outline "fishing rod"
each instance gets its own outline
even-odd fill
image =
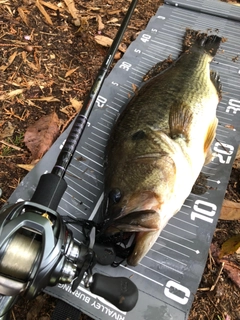
[[[72,233],[62,218],[56,210],[67,187],[64,177],[87,123],[102,85],[136,6],[137,0],[132,1],[106,57],[103,62],[101,67],[81,110],[76,118],[64,145],[51,172],[41,176],[35,191],[30,201],[22,201],[15,204],[5,205],[0,212],[0,320],[7,320],[11,309],[21,293],[29,299],[34,297],[48,286],[54,286],[60,283],[71,283],[72,291],[76,290],[81,281],[92,292],[105,298],[123,311],[131,311],[138,301],[138,289],[130,279],[122,277],[118,278],[110,278],[97,273],[93,274],[92,270],[95,264],[110,265],[115,261],[116,253],[111,245],[106,246],[95,243],[96,226],[92,222],[87,222],[86,241],[80,243],[75,241]]]
[[[101,88],[110,66],[114,58],[116,52],[119,46],[127,26],[137,3],[137,0],[133,0],[130,5],[128,10],[115,37],[107,55],[101,67],[89,93],[79,113],[76,118],[72,128],[60,153],[52,172],[41,177],[36,190],[32,198],[32,201],[51,207],[54,210],[56,210],[62,196],[65,191],[67,186],[63,178],[81,137],[99,92]]]

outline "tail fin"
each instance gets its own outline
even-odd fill
[[[197,31],[191,29],[187,29],[185,35],[183,46],[184,51],[192,51],[196,50],[203,49],[210,55],[213,57],[215,56],[222,40],[222,38],[216,35],[209,35],[206,33],[201,33]]]

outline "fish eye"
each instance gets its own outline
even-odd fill
[[[120,201],[121,197],[121,191],[117,188],[112,189],[109,193],[109,200],[114,203],[118,203]]]

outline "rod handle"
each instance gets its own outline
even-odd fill
[[[96,273],[93,276],[93,280],[89,287],[91,292],[104,298],[110,302],[114,305],[119,309],[123,311],[131,311],[135,306],[138,300],[138,290],[136,286],[130,279],[123,277],[111,277]]]
[[[46,173],[48,174],[43,174],[40,178],[39,182],[35,191],[31,199],[31,201],[45,206],[50,208],[55,211],[56,211],[60,201],[67,187],[65,180],[56,175],[52,173]]]

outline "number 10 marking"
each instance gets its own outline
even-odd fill
[[[193,208],[194,211],[192,211],[191,216],[191,220],[199,219],[207,222],[211,223],[213,222],[213,218],[210,217],[213,217],[216,213],[217,207],[215,204],[211,203],[201,200],[196,200],[194,205]]]

